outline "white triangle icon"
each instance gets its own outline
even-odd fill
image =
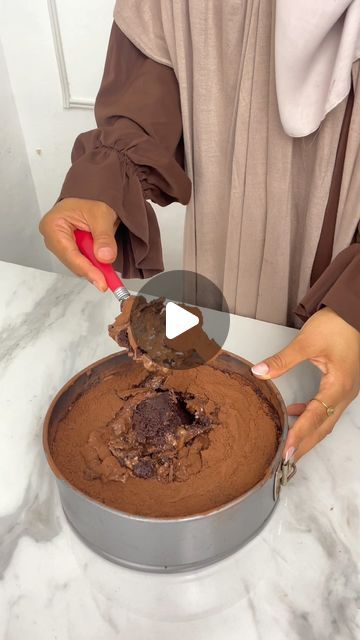
[[[199,322],[199,318],[194,314],[184,309],[178,305],[172,302],[166,302],[166,337],[169,339],[173,339],[197,325]]]

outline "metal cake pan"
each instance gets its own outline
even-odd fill
[[[118,352],[95,363],[74,376],[58,393],[51,403],[44,421],[43,444],[48,463],[55,477],[65,515],[76,532],[89,547],[102,556],[116,563],[136,569],[155,572],[169,572],[184,571],[205,566],[221,559],[235,552],[261,531],[273,513],[279,498],[280,488],[295,472],[295,466],[290,463],[283,465],[282,456],[288,430],[288,424],[286,408],[280,393],[271,381],[258,381],[251,375],[249,362],[228,352],[222,352],[218,359],[224,368],[241,374],[257,386],[272,404],[279,415],[282,431],[277,452],[264,478],[250,490],[238,498],[206,513],[179,518],[153,518],[133,515],[106,506],[85,495],[68,482],[57,467],[51,454],[51,446],[59,421],[79,394],[105,374],[110,374],[129,360],[125,352]]]

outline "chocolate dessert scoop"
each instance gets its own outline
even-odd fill
[[[123,302],[122,312],[109,327],[109,335],[116,341],[118,345],[127,349],[130,356],[136,361],[140,361],[150,371],[166,371],[170,369],[186,369],[196,367],[213,359],[221,350],[219,345],[213,340],[208,337],[202,327],[203,323],[203,317],[200,309],[180,304],[182,308],[198,317],[200,321],[195,326],[172,339],[166,338],[166,304],[164,298],[157,298],[149,302],[142,296],[131,296]]]

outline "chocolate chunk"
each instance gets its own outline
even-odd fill
[[[202,465],[201,451],[209,446],[208,432],[213,426],[212,420],[205,412],[206,400],[169,390],[158,389],[159,376],[153,374],[147,377],[148,386],[132,389],[132,396],[127,389],[116,396],[124,403],[106,426],[110,432],[105,445],[103,436],[96,430],[90,433],[88,441],[82,452],[89,469],[96,477],[100,477],[104,482],[117,481],[125,482],[129,476],[145,479],[156,478],[162,482],[185,481],[189,476],[199,472]]]
[[[198,419],[197,422],[197,426],[201,427],[205,430],[210,428],[211,426],[210,420],[209,416],[208,416],[204,414],[200,414]]]
[[[177,402],[170,392],[166,391],[155,394],[151,397],[140,402],[134,410],[132,421],[132,426],[140,443],[159,446],[166,446],[168,441],[167,434],[175,434],[178,426],[191,424],[193,418],[179,402]]]
[[[156,471],[155,465],[151,459],[147,459],[143,458],[133,467],[133,471],[134,475],[140,478],[150,478],[154,476]]]
[[[130,345],[126,329],[122,329],[117,335],[116,341],[118,344],[118,345],[123,347],[127,349],[130,349]]]

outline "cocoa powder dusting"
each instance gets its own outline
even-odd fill
[[[139,363],[129,360],[112,375],[105,377],[78,397],[57,426],[51,452],[57,466],[67,480],[82,492],[100,502],[129,513],[153,517],[180,517],[208,511],[242,495],[264,477],[276,453],[278,442],[277,422],[263,398],[257,394],[255,387],[239,374],[226,372],[210,364],[205,364],[193,369],[175,370],[150,373]]]

